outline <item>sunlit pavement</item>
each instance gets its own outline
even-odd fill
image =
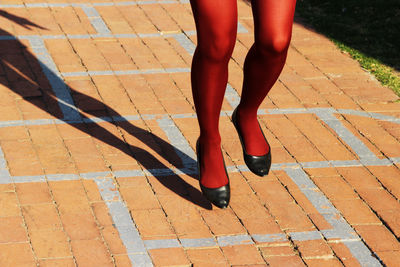
[[[31,1],[5,0],[0,5],[0,266],[238,266],[242,265],[263,266],[397,266],[400,255],[400,150],[400,101],[392,91],[383,87],[347,55],[342,53],[326,38],[298,23],[294,25],[293,37],[286,66],[280,78],[260,108],[259,120],[272,149],[273,166],[269,175],[261,178],[250,173],[244,164],[240,142],[229,117],[239,101],[244,57],[253,41],[251,8],[239,0],[238,38],[230,66],[230,76],[220,122],[223,150],[231,181],[232,195],[230,206],[223,210],[211,206],[200,194],[194,148],[198,132],[190,86],[190,63],[197,39],[189,2],[176,0],[127,2],[121,1]]]

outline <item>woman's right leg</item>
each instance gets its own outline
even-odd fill
[[[196,25],[198,43],[193,57],[191,75],[191,79],[193,96],[200,129],[200,135],[199,142],[201,154],[200,164],[201,184],[206,187],[211,188],[216,188],[226,185],[228,181],[223,163],[223,159],[220,147],[221,140],[218,128],[219,118],[228,78],[228,63],[233,51],[236,38],[237,26],[237,0],[191,0],[191,4]]]

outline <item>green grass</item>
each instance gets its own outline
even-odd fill
[[[296,16],[300,18],[299,22],[304,23],[331,39],[340,49],[348,53],[359,62],[361,66],[370,72],[384,85],[392,89],[400,97],[400,0],[298,0],[296,8]]]

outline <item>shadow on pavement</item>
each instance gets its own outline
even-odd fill
[[[384,1],[368,0],[297,0],[295,22],[312,29],[326,36],[331,39],[342,43],[393,68],[400,72],[400,5],[398,0],[388,0]],[[251,0],[245,0],[250,6]]]
[[[48,80],[55,80],[59,83],[66,85],[55,73],[33,55],[23,43],[16,39],[7,31],[0,29],[0,36],[10,36],[10,40],[0,40],[0,61],[3,68],[3,78],[0,70],[0,82],[14,93],[39,108],[47,112],[56,118],[62,120],[83,132],[109,145],[134,158],[163,185],[183,198],[206,209],[211,209],[211,204],[202,197],[201,192],[176,175],[165,176],[158,173],[155,169],[169,169],[149,152],[141,148],[130,145],[96,123],[84,123],[65,119],[62,110],[73,110],[80,120],[87,118],[84,112],[93,116],[100,116],[117,117],[121,115],[103,103],[87,95],[81,93],[65,85],[66,90],[70,90],[69,94],[83,102],[90,108],[81,110],[75,109],[64,103],[68,103],[68,99],[61,99],[56,96]],[[136,126],[126,120],[110,122],[139,140],[165,159],[174,166],[185,172],[181,157],[185,158],[189,166],[196,166],[196,162],[183,152],[177,149],[167,142],[150,132]],[[28,29],[37,28],[46,29],[25,19],[1,10],[0,15]],[[188,171],[186,174],[191,177],[197,179],[193,172]],[[92,108],[98,106],[98,110]],[[177,157],[178,152],[181,158]]]
[[[400,72],[400,4],[398,0],[388,0],[384,1],[368,0],[297,0],[296,12],[298,23],[310,26],[317,31],[332,39],[342,43],[370,57],[374,58]]]

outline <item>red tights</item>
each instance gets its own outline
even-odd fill
[[[227,184],[228,180],[224,171],[222,154],[220,148],[221,139],[218,128],[220,112],[228,78],[228,63],[233,51],[236,40],[237,24],[237,0],[190,0],[196,24],[198,44],[193,57],[191,77],[193,95],[200,128],[201,174],[201,184],[210,188],[215,188]],[[292,26],[296,0],[252,0],[252,7],[255,29],[255,42],[247,54],[244,65],[244,79],[241,99],[238,108],[238,121],[242,132],[247,153],[253,155],[264,155],[270,150],[264,139],[257,120],[257,110],[280,74],[284,65],[291,36]]]

